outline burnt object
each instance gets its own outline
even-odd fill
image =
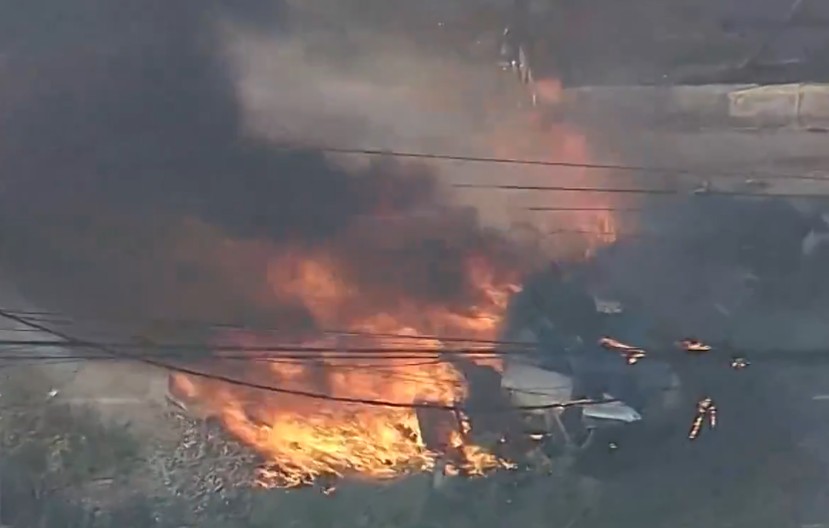
[[[416,410],[416,414],[420,428],[421,437],[425,447],[431,451],[442,453],[447,453],[453,449],[453,441],[461,433],[458,417],[454,411],[438,407],[432,407],[421,402]]]

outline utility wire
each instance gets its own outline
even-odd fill
[[[314,148],[315,151],[333,154],[344,154],[432,160],[495,164],[573,168],[596,170],[612,170],[662,175],[687,175],[704,174],[709,177],[718,177],[752,179],[780,179],[810,181],[824,181],[829,182],[829,176],[824,176],[809,174],[787,173],[778,173],[711,170],[703,167],[697,168],[667,167],[602,163],[592,163],[570,162],[558,160],[537,160],[517,158],[497,157],[483,157],[477,156],[410,152],[376,149],[358,149],[331,147]],[[295,149],[297,146],[285,146],[284,149]]]
[[[433,334],[422,334],[416,335],[399,333],[355,331],[336,329],[321,329],[314,332],[324,335],[363,338],[369,338],[392,339],[406,342],[415,341],[438,341],[442,343],[463,343],[477,345],[494,345],[527,346],[531,344],[524,341],[484,339],[455,336],[444,336]],[[150,318],[139,322],[144,323],[165,325],[170,324],[184,327],[221,328],[234,329],[276,334],[285,333],[285,329],[237,322],[218,322],[173,318]],[[3,309],[5,313],[24,317],[29,321],[41,322],[57,324],[78,324],[83,321],[52,311],[38,311],[15,309]],[[116,318],[89,318],[86,322],[117,324],[129,324],[135,322]]]
[[[316,362],[321,361],[334,361],[339,362],[346,361],[363,363],[366,361],[378,363],[382,361],[386,365],[392,365],[389,361],[410,360],[422,361],[433,358],[443,357],[445,362],[456,358],[487,359],[495,359],[505,357],[498,354],[475,354],[459,355],[443,354],[437,351],[433,354],[407,355],[392,354],[388,355],[342,355],[334,356],[317,354],[313,355],[282,354],[276,355],[212,355],[206,353],[202,356],[187,355],[179,353],[150,353],[142,352],[130,353],[129,357],[123,356],[116,357],[91,354],[34,354],[20,353],[0,355],[0,361],[14,361],[58,359],[87,360],[116,360],[140,358],[163,358],[192,361],[203,360],[221,361],[228,360],[254,361],[287,360]],[[205,352],[210,351],[206,347]]]
[[[506,340],[480,340],[432,335],[423,337],[406,334],[370,333],[358,333],[358,337],[397,337],[405,339],[424,339],[442,342],[474,342],[508,349],[486,348],[428,348],[424,346],[404,347],[365,347],[307,346],[300,344],[285,344],[257,346],[213,345],[206,343],[94,343],[99,346],[159,351],[148,355],[150,357],[166,357],[191,358],[198,357],[184,352],[209,352],[238,352],[239,354],[204,355],[203,359],[245,359],[312,360],[316,359],[349,360],[423,360],[433,356],[490,358],[504,357],[513,354],[539,353],[539,345],[533,342]],[[60,338],[65,341],[45,340],[0,340],[0,346],[14,349],[16,355],[0,352],[0,360],[51,359],[57,358],[104,359],[112,355],[58,355],[51,354],[27,355],[17,352],[28,347],[57,347],[75,349],[89,347],[89,341]],[[813,361],[807,358],[825,358],[829,362],[829,349],[738,349],[727,343],[711,343],[715,355],[720,351],[763,360],[802,361]],[[226,326],[250,330],[280,332],[276,329],[215,322],[189,321],[189,323],[217,327]],[[3,309],[0,316],[15,315],[26,319],[29,323],[45,321],[26,317],[26,314],[38,314],[61,315],[56,312],[13,310]],[[141,352],[118,356],[114,359],[131,359],[142,356]],[[52,330],[43,331],[38,324],[34,330],[55,335]],[[64,316],[63,321],[70,324],[77,322]],[[180,324],[181,320],[158,320]],[[345,332],[332,330],[335,335]]]
[[[208,361],[252,361],[267,362],[271,361],[316,362],[325,361],[342,362],[346,361],[361,365],[381,364],[388,366],[395,366],[389,362],[405,360],[417,361],[444,356],[442,362],[451,361],[455,359],[496,359],[504,356],[493,354],[469,355],[447,355],[436,352],[431,355],[342,355],[338,356],[318,355],[235,355],[231,356],[221,355],[188,356],[177,353],[132,353],[128,356],[119,356],[115,357],[91,354],[87,355],[77,354],[28,354],[0,355],[0,361],[18,361],[60,359],[65,359],[74,361],[91,360],[131,360],[137,358],[156,358],[195,361],[201,360]]]
[[[406,334],[374,333],[355,333],[360,337],[396,337],[406,341],[423,339],[432,341],[486,344],[492,347],[504,346],[507,350],[492,348],[429,348],[425,346],[401,347],[394,346],[380,347],[366,347],[308,346],[300,344],[285,344],[257,346],[213,345],[209,343],[107,343],[95,342],[100,346],[160,351],[150,356],[166,354],[172,357],[193,357],[182,353],[187,351],[223,352],[246,352],[238,355],[224,354],[214,356],[204,355],[205,359],[341,359],[370,359],[374,360],[399,359],[427,359],[422,356],[441,355],[448,356],[492,358],[507,356],[512,353],[523,354],[536,352],[540,349],[537,343],[524,341],[471,339],[433,335],[417,336]],[[796,356],[799,362],[807,357],[824,356],[829,360],[829,349],[738,349],[727,343],[711,343],[713,350],[755,358],[787,360]],[[61,337],[65,341],[45,340],[0,340],[0,346],[12,348],[16,351],[30,347],[89,348],[89,340],[70,340]],[[235,324],[191,320],[186,323],[217,327],[228,327],[248,330],[280,332],[280,329]],[[0,316],[15,315],[25,319],[29,322],[51,322],[47,319],[28,318],[27,314],[59,316],[58,312],[15,310],[2,309]],[[0,359],[65,358],[72,357],[101,359],[109,356],[93,355],[87,356],[45,355],[37,356],[4,354],[0,349]],[[21,329],[54,334],[52,330],[45,331],[38,327]],[[160,323],[169,322],[180,324],[182,320],[173,319],[169,320],[159,319]],[[76,320],[64,316],[63,323],[76,324]],[[330,330],[335,335],[348,333],[344,331]],[[139,354],[115,357],[131,359]]]
[[[146,349],[157,349],[154,353],[142,352],[116,355],[86,354],[26,354],[19,352],[27,345],[15,345],[12,353],[6,353],[0,347],[0,361],[35,361],[64,360],[69,361],[92,360],[129,360],[162,358],[185,359],[262,361],[267,362],[296,364],[302,362],[316,362],[321,360],[344,361],[356,361],[354,368],[376,365],[390,367],[431,365],[451,361],[455,357],[469,357],[481,359],[502,358],[510,354],[505,351],[457,351],[437,349],[429,351],[429,355],[398,355],[394,349],[388,349],[389,355],[379,355],[384,349],[377,349],[378,354],[365,355],[341,353],[335,356],[321,353],[297,354],[244,354],[232,355],[224,354],[214,355],[217,348],[207,344],[185,345],[188,349],[197,347],[211,353],[198,356],[186,354],[181,351],[171,351],[176,345],[153,344],[140,347]],[[711,359],[728,359],[733,356],[749,358],[753,361],[794,363],[829,362],[829,348],[795,349],[770,348],[766,349],[741,349],[725,343],[711,345],[711,351],[701,355]],[[89,341],[32,342],[31,348],[90,348]],[[648,355],[648,357],[668,358],[667,353],[680,358],[686,355],[684,351],[665,346],[660,348],[659,355]],[[104,346],[110,348],[136,348],[134,343],[117,344],[95,342],[95,346]],[[541,353],[537,344],[528,345],[528,350],[514,351],[518,354]],[[399,364],[388,361],[404,359],[418,360],[412,363]],[[247,350],[243,347],[227,347],[226,350]],[[8,342],[0,341],[1,346]],[[22,343],[16,340],[11,343]]]
[[[144,344],[136,342],[117,343],[97,342],[100,346],[116,347],[120,350],[127,349],[156,349],[181,352],[196,352],[208,350],[219,352],[225,351],[234,352],[267,352],[276,353],[287,352],[296,354],[305,353],[313,354],[328,353],[384,354],[389,353],[426,353],[433,354],[438,352],[450,354],[475,355],[491,355],[499,353],[492,349],[465,348],[461,349],[439,349],[435,347],[411,347],[407,348],[391,347],[348,347],[326,346],[311,346],[286,344],[257,346],[248,346],[201,343],[190,343]],[[6,340],[0,339],[0,347],[6,346],[17,347],[23,346],[42,347],[85,348],[89,346],[87,341],[23,340]],[[533,343],[524,343],[527,348],[537,348]]]
[[[465,411],[462,406],[431,403],[405,403],[374,399],[333,396],[309,391],[286,389],[242,380],[224,375],[208,373],[131,354],[126,354],[113,348],[90,341],[78,339],[72,336],[0,309],[0,317],[39,330],[70,342],[83,343],[88,347],[115,357],[122,357],[161,369],[250,389],[255,389],[275,393],[341,403],[407,409],[431,409],[451,411]],[[582,399],[545,405],[495,408],[476,410],[478,412],[512,412],[524,410],[539,410],[611,403],[621,401],[615,397],[605,399]]]
[[[719,196],[742,197],[770,198],[807,199],[829,199],[829,194],[811,193],[765,193],[734,191],[722,191],[712,190],[688,191],[675,189],[615,188],[585,187],[545,185],[492,184],[463,183],[454,183],[451,187],[466,189],[491,190],[521,191],[560,192],[617,194],[631,194],[665,196]]]
[[[586,235],[607,236],[632,237],[663,236],[655,233],[636,233],[622,232],[604,231],[590,230],[568,229],[562,230],[553,230],[541,234],[551,236],[570,235]]]
[[[537,206],[535,207],[526,207],[524,210],[536,212],[642,212],[646,209],[640,208],[612,207],[559,207]]]
[[[0,366],[31,365],[49,365],[59,363],[76,363],[82,361],[97,360],[112,361],[133,361],[132,359],[100,355],[77,356],[50,355],[46,356],[19,356],[15,358],[0,357]],[[326,369],[330,368],[339,369],[362,369],[370,366],[373,371],[395,371],[401,368],[409,368],[447,364],[445,359],[423,360],[401,363],[391,363],[373,358],[369,362],[349,363],[327,363],[323,365]],[[299,365],[309,364],[309,359],[315,359],[310,364],[319,363],[315,358],[275,358],[269,357],[255,358],[238,358],[248,361],[272,364]],[[226,358],[207,357],[204,359],[224,359]]]

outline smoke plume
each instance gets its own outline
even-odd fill
[[[439,181],[429,168],[383,160],[348,167],[333,162],[312,147],[315,142],[394,135],[413,128],[404,118],[418,114],[388,81],[350,82],[394,67],[362,66],[357,59],[339,63],[340,75],[327,73],[333,51],[346,42],[380,56],[373,36],[370,43],[331,30],[310,4],[304,10],[285,2],[120,2],[82,1],[70,7],[54,2],[35,2],[19,10],[6,9],[0,19],[15,31],[3,31],[0,167],[0,235],[4,241],[0,265],[38,301],[76,309],[161,316],[250,317],[265,314],[291,323],[312,322],[305,307],[265,295],[274,257],[326,248],[347,280],[363,287],[368,297],[393,290],[393,296],[467,303],[463,261],[480,254],[514,267],[515,249],[493,233],[481,228],[475,214],[452,206],[441,196]],[[390,107],[367,120],[368,109],[384,100]],[[441,127],[430,122],[414,128],[422,136]],[[272,140],[310,146],[292,149],[276,148]],[[410,65],[417,57],[400,55]]]

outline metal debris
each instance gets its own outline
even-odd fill
[[[641,359],[645,357],[646,353],[642,350],[634,349],[636,350],[629,350],[624,352],[623,355],[628,365],[633,365],[637,363]]]
[[[711,351],[712,347],[696,339],[692,338],[686,338],[679,341],[677,345],[683,350],[690,353],[703,353]]]
[[[604,337],[599,340],[599,345],[605,348],[619,353],[625,360],[628,365],[633,365],[646,356],[645,350],[640,348],[631,346],[609,337]]]
[[[593,298],[595,303],[597,312],[610,315],[613,314],[620,314],[624,311],[622,303],[618,301],[597,298]]]
[[[690,440],[694,440],[698,438],[701,432],[703,426],[707,420],[710,429],[716,428],[717,424],[717,408],[713,401],[710,397],[705,397],[698,402],[696,408],[696,413],[688,437]]]
[[[328,484],[321,487],[321,492],[322,494],[327,496],[331,495],[336,492],[337,488],[336,486],[332,484]]]
[[[749,366],[750,364],[745,358],[739,357],[735,357],[731,359],[730,367],[736,370],[741,370]]]

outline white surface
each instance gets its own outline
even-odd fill
[[[509,392],[513,404],[520,407],[550,406],[565,403],[572,400],[573,388],[573,381],[571,377],[559,373],[520,363],[508,362],[502,377],[501,384],[502,388]],[[543,414],[544,408],[537,411]]]
[[[626,423],[632,423],[642,420],[642,416],[635,410],[622,402],[617,401],[605,403],[584,406],[583,411],[586,418],[606,420],[619,421]],[[604,394],[605,399],[611,399],[612,395]]]

